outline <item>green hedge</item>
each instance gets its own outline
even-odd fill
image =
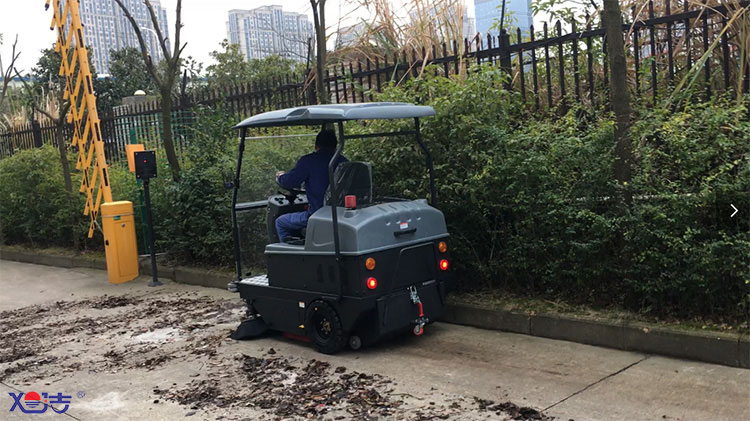
[[[490,68],[459,81],[435,76],[389,88],[378,99],[432,104],[438,115],[422,120],[425,141],[434,154],[439,207],[445,213],[452,239],[451,250],[463,289],[495,289],[600,306],[616,306],[658,315],[703,316],[729,320],[747,317],[750,276],[750,129],[749,98],[742,104],[722,101],[692,106],[679,112],[640,110],[631,132],[635,156],[631,206],[621,207],[613,200],[617,192],[613,179],[613,116],[574,108],[566,116],[533,118],[521,108],[519,95],[502,90],[502,77]],[[158,251],[167,251],[179,261],[199,265],[232,265],[230,194],[223,184],[233,178],[237,135],[230,128],[234,121],[220,110],[197,110],[195,138],[185,153],[182,180],[172,183],[164,157],[160,157],[159,177],[152,185]],[[69,200],[64,193],[56,150],[45,148],[22,152],[0,162],[0,217],[6,242],[67,245],[75,233],[85,234],[86,217],[77,216],[83,206],[80,200]],[[347,141],[347,157],[373,162],[376,194],[426,198],[429,184],[423,156],[411,137]],[[272,173],[292,166],[296,158],[311,149],[312,140],[271,140],[248,142],[241,200],[259,200],[276,190]],[[242,215],[243,237],[247,266],[263,265],[262,248],[266,241],[265,215],[260,213]],[[138,190],[131,173],[114,165],[110,171],[115,198],[137,201]],[[406,129],[408,120],[347,124],[350,131]],[[739,217],[729,218],[731,202],[745,211]],[[97,248],[96,241],[80,244]]]
[[[0,224],[5,242],[47,246],[68,246],[77,241],[82,241],[88,228],[88,217],[81,215],[85,202],[83,197],[78,194],[79,179],[74,180],[74,191],[70,196],[66,191],[58,151],[49,145],[39,149],[19,151],[10,158],[0,161]]]
[[[662,315],[709,315],[716,318],[746,318],[750,277],[750,217],[730,219],[730,202],[750,210],[750,133],[749,96],[741,106],[723,101],[692,106],[679,112],[641,110],[631,133],[636,160],[631,188],[636,200],[624,210],[613,200],[617,192],[613,178],[613,119],[609,114],[573,109],[563,118],[533,119],[518,107],[519,97],[502,89],[502,78],[490,70],[472,76],[462,83],[431,77],[388,90],[379,100],[415,102],[434,106],[438,116],[422,120],[425,138],[435,157],[440,209],[445,213],[453,241],[453,255],[464,289],[493,288],[602,306],[615,306]],[[428,180],[423,157],[410,139],[390,139],[351,142],[350,158],[372,160],[379,194],[426,198]],[[406,123],[378,122],[363,130],[392,130],[406,127]]]

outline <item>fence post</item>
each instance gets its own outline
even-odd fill
[[[506,90],[510,90],[512,77],[511,72],[511,56],[509,47],[510,45],[510,40],[509,35],[504,28],[501,33],[499,41],[499,45],[500,65],[502,72],[508,76],[504,84]]]
[[[32,118],[32,121],[31,121],[33,137],[34,147],[39,148],[43,147],[43,142],[40,124],[39,123],[35,118]]]
[[[309,83],[308,86],[307,90],[308,96],[308,104],[317,104],[316,85],[315,83]],[[306,75],[305,79],[310,81],[310,75],[311,73],[309,69],[306,71]]]

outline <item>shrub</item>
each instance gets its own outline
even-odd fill
[[[422,120],[424,137],[435,158],[439,208],[445,213],[452,239],[453,255],[463,288],[494,288],[597,305],[613,305],[658,314],[686,315],[702,314],[722,318],[743,317],[748,306],[747,285],[750,281],[750,239],[748,219],[729,219],[730,201],[750,209],[750,173],[747,142],[750,137],[750,122],[746,105],[706,104],[675,112],[644,110],[632,132],[635,153],[634,178],[630,187],[636,198],[630,207],[618,208],[613,177],[613,118],[574,109],[560,119],[529,119],[517,106],[517,98],[502,89],[502,81],[491,69],[470,75],[464,82],[429,76],[385,91],[380,100],[416,102],[434,106],[438,115]],[[377,187],[389,186],[388,194],[406,197],[428,197],[424,158],[410,139],[390,138],[352,142],[351,158],[372,161]],[[373,123],[367,130],[388,131],[404,128],[409,122],[384,122]],[[352,130],[361,130],[359,124],[350,124]]]
[[[20,151],[12,156],[0,161],[0,218],[4,239],[8,243],[25,243],[42,246],[59,246],[72,244],[75,236],[79,238],[88,228],[88,217],[82,215],[85,200],[77,192],[79,180],[73,179],[74,193],[70,196],[66,191],[58,151],[49,145],[41,148]]]
[[[717,317],[747,312],[750,277],[750,220],[747,216],[731,218],[731,203],[743,209],[750,209],[750,117],[748,96],[744,105],[725,102],[692,105],[679,112],[651,111],[633,127],[631,134],[635,144],[638,163],[634,176],[634,189],[644,198],[634,203],[625,229],[631,263],[627,281],[633,307],[673,314],[708,314]]]

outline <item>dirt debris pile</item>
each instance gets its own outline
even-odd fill
[[[154,394],[193,408],[202,408],[208,404],[221,408],[231,405],[251,406],[270,411],[282,418],[294,417],[317,418],[333,411],[345,411],[350,418],[388,417],[401,407],[403,402],[389,397],[391,380],[379,375],[371,375],[338,369],[332,370],[329,363],[313,359],[299,364],[282,357],[258,357],[242,354],[236,357],[238,371],[244,387],[239,388],[230,396],[219,380],[194,380],[186,386],[174,391],[155,389]]]
[[[91,348],[91,360],[85,364],[90,372],[108,371],[112,372],[123,369],[142,368],[150,370],[161,366],[178,355],[187,354],[215,356],[216,350],[228,336],[229,331],[226,327],[217,332],[216,326],[225,323],[235,324],[241,316],[243,304],[237,300],[223,299],[185,294],[177,294],[170,297],[156,296],[103,296],[71,301],[59,301],[45,305],[37,305],[0,312],[0,380],[15,375],[30,380],[48,374],[41,366],[49,366],[49,371],[72,372],[79,370],[80,362],[63,364],[54,354],[73,344]],[[122,343],[124,338],[136,338],[140,335],[157,332],[168,328],[185,341],[179,347],[167,348],[150,343],[141,343],[134,339]],[[168,337],[158,344],[174,342]]]
[[[138,298],[127,296],[109,296],[105,295],[98,299],[94,299],[86,300],[82,303],[85,303],[92,308],[97,309],[114,308],[138,304],[141,302]]]
[[[492,400],[482,399],[474,397],[474,400],[479,410],[479,411],[494,412],[499,416],[503,415],[510,416],[512,420],[525,421],[531,421],[542,420],[540,421],[552,420],[553,418],[547,416],[535,409],[527,407],[520,407],[510,402],[496,403]]]
[[[532,408],[518,406],[510,402],[499,403],[474,397],[474,405],[465,404],[463,398],[456,399],[449,403],[438,403],[395,391],[393,380],[380,375],[349,371],[342,367],[332,368],[328,362],[316,360],[298,360],[281,357],[269,352],[264,356],[254,356],[243,354],[235,356],[236,365],[232,367],[224,366],[221,371],[233,370],[229,380],[223,374],[209,372],[204,374],[208,379],[196,379],[183,386],[173,386],[167,390],[155,388],[154,393],[157,399],[177,402],[194,410],[215,408],[251,407],[268,411],[278,419],[397,419],[423,421],[442,419],[471,419],[486,418],[489,411],[504,420],[535,421],[548,421],[553,419]]]

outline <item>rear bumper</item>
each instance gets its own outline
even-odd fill
[[[336,309],[341,319],[345,333],[360,335],[364,343],[370,343],[390,334],[412,328],[420,317],[418,305],[412,301],[407,286],[379,296],[369,297],[343,296],[339,301],[338,297],[318,292],[287,289],[255,284],[250,282],[243,282],[238,285],[241,297],[253,305],[272,329],[303,335],[307,307],[314,300],[324,300]],[[450,281],[436,280],[428,280],[414,285],[421,302],[426,323],[430,323],[443,316],[445,305],[445,297],[450,285]]]
[[[378,337],[410,328],[420,322],[419,306],[413,302],[409,290],[405,288],[399,291],[381,297],[376,300],[377,327]],[[432,280],[415,286],[422,305],[423,315],[423,322],[430,323],[442,317],[444,311],[446,290],[444,282]]]

